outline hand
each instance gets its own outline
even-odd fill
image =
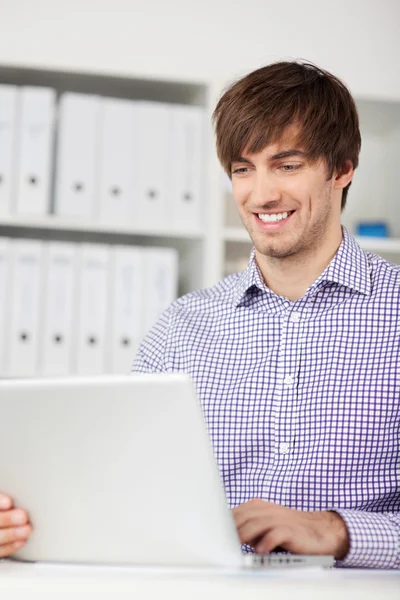
[[[12,554],[18,550],[24,545],[31,533],[32,529],[27,512],[21,509],[14,508],[12,499],[8,496],[0,493],[0,559]]]
[[[258,499],[254,499],[233,509],[232,511],[241,542],[254,547],[256,553],[263,554],[269,553],[278,547],[293,553],[316,555],[332,555],[337,559],[343,559],[349,550],[349,535],[344,521],[337,513],[330,511],[306,512],[292,509]]]

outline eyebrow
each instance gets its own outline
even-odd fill
[[[289,149],[284,151],[283,151],[273,155],[269,156],[267,160],[270,162],[284,158],[287,158],[295,156],[299,156],[306,157],[306,152],[296,149]],[[242,156],[232,162],[246,163],[251,162],[250,159]]]
[[[290,150],[283,151],[272,156],[268,157],[268,161],[272,161],[293,156],[301,156],[305,157],[307,155],[304,151],[296,149],[288,149]]]

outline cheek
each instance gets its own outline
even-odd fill
[[[244,205],[251,195],[251,187],[248,181],[240,180],[232,184],[232,194],[237,205],[240,206]]]
[[[294,199],[299,206],[303,214],[303,215],[308,214],[311,219],[311,213],[319,206],[321,193],[319,189],[317,189],[311,185],[307,182],[298,182],[294,185],[292,185],[290,189],[288,187],[286,188],[288,196]]]
[[[281,186],[284,193],[302,203],[310,197],[311,193],[310,186],[308,182],[299,178],[294,178],[285,182],[285,185]]]

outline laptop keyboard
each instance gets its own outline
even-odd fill
[[[275,554],[271,553],[266,555],[248,554],[244,556],[244,563],[246,567],[255,568],[283,568],[292,567],[315,566],[330,567],[334,565],[334,558],[330,556],[307,556],[303,555]]]

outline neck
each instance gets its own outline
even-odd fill
[[[296,300],[304,296],[306,291],[325,269],[334,257],[339,247],[342,240],[342,231],[340,227],[334,235],[330,236],[330,240],[323,240],[320,247],[307,249],[292,256],[281,258],[270,257],[262,255],[256,251],[256,261],[266,284],[273,292],[294,302]]]

